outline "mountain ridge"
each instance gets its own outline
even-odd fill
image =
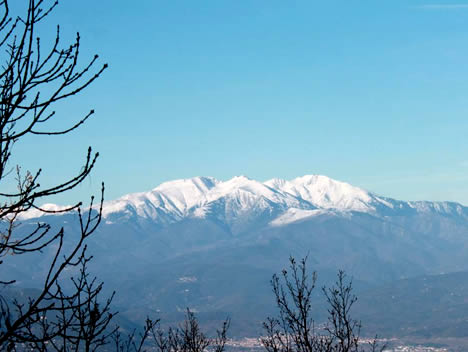
[[[188,218],[202,218],[215,215],[222,221],[241,217],[246,214],[254,212],[269,212],[272,217],[269,222],[273,225],[286,224],[326,212],[359,212],[373,215],[409,212],[434,212],[459,215],[468,219],[468,208],[456,202],[403,201],[381,196],[350,184],[321,175],[306,175],[289,180],[275,178],[262,182],[251,179],[245,176],[236,176],[226,181],[220,181],[213,177],[196,176],[192,178],[167,181],[149,191],[127,194],[117,199],[105,202],[103,208],[103,219],[111,224],[113,218],[122,213],[151,220],[164,226]],[[35,209],[20,215],[22,219],[30,219],[43,215]],[[53,204],[47,204],[42,207],[51,210],[57,210],[63,207]]]
[[[208,176],[165,182],[149,191],[130,194],[104,204],[103,221],[87,242],[94,258],[89,267],[111,288],[119,287],[115,305],[132,321],[138,311],[143,317],[148,312],[177,313],[181,307],[189,307],[205,314],[225,312],[238,322],[238,332],[244,325],[252,327],[274,309],[269,282],[272,274],[283,269],[290,255],[299,258],[308,255],[311,269],[318,272],[322,284],[334,283],[337,270],[342,269],[355,279],[356,286],[372,288],[406,278],[468,270],[468,208],[455,202],[401,201],[377,195],[346,183],[318,175],[309,175],[289,180],[274,179],[260,182],[241,175],[224,182]],[[21,287],[37,287],[39,276],[47,274],[48,260],[55,255],[51,249],[26,261],[17,256],[3,266],[3,278],[15,279]],[[64,229],[67,241],[73,241],[80,225],[75,214],[45,214],[43,219],[33,218],[22,220],[20,226],[31,229],[40,221],[50,224],[52,231]],[[59,209],[58,205],[48,204],[47,209]]]

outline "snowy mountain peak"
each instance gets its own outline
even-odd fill
[[[300,187],[309,189],[319,193],[340,193],[352,197],[363,196],[369,193],[364,190],[341,181],[335,180],[326,176],[320,175],[304,175],[306,176],[299,177],[292,180],[288,182],[296,187]]]
[[[287,181],[283,179],[278,178],[274,178],[264,182],[264,184],[272,188],[276,189],[280,189],[284,186]]]
[[[135,213],[146,218],[159,219],[164,222],[173,222],[188,217],[204,217],[208,214],[230,221],[253,211],[258,213],[281,214],[290,209],[300,209],[309,211],[316,209],[333,209],[341,211],[358,211],[371,212],[375,211],[375,197],[361,189],[322,175],[308,175],[296,178],[290,181],[279,179],[274,179],[263,183],[241,175],[232,178],[226,181],[220,181],[211,177],[197,177],[166,182],[155,188],[150,192],[131,195],[122,198],[125,202],[117,201],[119,207],[112,206],[111,213],[125,208],[127,213]],[[296,212],[293,214],[309,214],[306,212]]]
[[[228,181],[229,182],[238,182],[242,183],[245,182],[252,181],[252,179],[244,175],[238,175],[240,176],[235,176]]]
[[[373,200],[373,196],[369,192],[344,182],[338,181],[322,175],[307,175],[288,181],[279,179],[275,179],[264,182],[269,186],[295,196],[308,202],[320,208],[345,210],[364,211],[375,210],[370,204]]]
[[[163,183],[152,190],[155,191],[165,191],[177,189],[180,190],[184,189],[185,191],[196,190],[204,192],[216,186],[220,181],[212,177],[202,177],[198,176],[200,177],[195,177],[187,179],[181,179],[169,181]]]
[[[236,191],[241,190],[249,192],[253,194],[261,195],[266,192],[267,187],[262,183],[244,176],[236,176],[229,180],[221,183],[217,186],[217,191],[225,194]]]
[[[236,222],[242,223],[253,222],[260,218],[267,219],[273,224],[283,224],[329,212],[363,212],[380,216],[392,212],[430,212],[434,211],[449,214],[455,213],[462,214],[463,210],[461,205],[455,203],[405,202],[381,197],[347,183],[335,180],[323,175],[306,175],[289,181],[277,178],[262,182],[243,176],[237,176],[223,182],[212,177],[196,177],[165,182],[148,192],[129,194],[113,201],[105,202],[103,209],[103,217],[110,223],[118,221],[123,216],[129,218],[136,217],[156,222],[162,225],[176,222],[188,218],[197,218],[214,217],[219,221],[224,222],[230,226]],[[41,211],[24,213],[23,219],[41,216]],[[48,204],[47,208],[52,209],[56,206]]]

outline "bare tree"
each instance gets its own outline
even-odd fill
[[[143,352],[147,351],[148,343],[149,339],[153,338],[153,345],[156,345],[157,327],[160,321],[159,319],[154,320],[149,318],[147,318],[144,326],[143,331],[137,334],[136,329],[132,330],[129,334],[125,335],[122,334],[119,327],[116,327],[112,333],[113,347],[113,351],[120,352]]]
[[[143,331],[138,334],[135,329],[124,337],[118,329],[113,332],[114,348],[115,351],[124,352],[143,352],[151,348],[155,349],[159,352],[202,352],[208,350],[215,352],[224,352],[227,340],[227,332],[231,321],[227,318],[223,323],[220,329],[216,331],[216,337],[211,338],[201,331],[198,320],[193,312],[187,308],[185,320],[182,324],[176,327],[170,327],[165,330],[161,328],[160,320],[154,320],[147,318]]]
[[[86,255],[86,245],[77,260],[79,271],[76,277],[72,277],[73,288],[67,294],[58,281],[44,300],[50,304],[45,309],[24,321],[22,331],[28,337],[22,339],[21,346],[37,351],[96,351],[110,341],[110,336],[114,333],[107,327],[116,313],[110,311],[113,295],[103,303],[100,302],[99,295],[103,287],[103,283],[98,283],[96,278],[91,278],[87,270],[87,265],[92,257]],[[22,312],[24,305],[15,300],[12,303],[17,312]]]
[[[313,318],[312,305],[312,294],[315,287],[317,276],[315,271],[309,277],[306,266],[307,258],[302,259],[298,264],[291,256],[289,270],[283,270],[280,276],[275,274],[272,278],[271,283],[279,313],[277,317],[267,319],[263,324],[266,336],[262,338],[262,343],[268,352],[348,352],[373,351],[382,351],[384,346],[379,347],[375,339],[368,344],[363,344],[360,335],[361,323],[351,317],[350,311],[357,298],[352,292],[352,281],[347,282],[345,272],[338,271],[337,280],[334,287],[323,289],[328,305],[328,322],[322,326],[316,326]]]
[[[57,5],[59,1],[28,0],[24,15],[10,14],[9,0],[0,0],[0,9],[0,185],[3,189],[0,194],[0,264],[4,264],[15,255],[25,256],[47,249],[54,249],[49,268],[38,294],[29,298],[27,303],[10,302],[3,296],[0,301],[0,350],[14,350],[19,345],[30,346],[41,351],[61,337],[64,345],[76,338],[80,340],[95,340],[108,323],[108,305],[99,306],[95,299],[102,287],[93,280],[89,281],[85,269],[89,259],[84,250],[86,239],[95,231],[101,220],[104,185],[102,185],[100,202],[95,206],[93,196],[88,209],[83,212],[81,201],[57,212],[40,208],[39,203],[45,203],[48,197],[66,192],[76,187],[89,175],[95,164],[98,155],[89,148],[80,171],[69,179],[50,187],[42,187],[39,182],[42,170],[34,172],[23,171],[23,166],[10,165],[17,144],[29,136],[44,136],[64,135],[76,129],[95,113],[93,109],[62,130],[50,129],[50,122],[59,118],[53,109],[58,102],[80,93],[102,74],[108,64],[97,67],[97,55],[83,65],[79,62],[80,44],[79,33],[72,44],[62,45],[60,38],[60,29],[57,25],[55,38],[45,50],[37,33],[37,29]],[[55,232],[48,223],[38,222],[33,229],[20,225],[19,221],[23,213],[33,209],[38,210],[42,213],[73,212],[77,214],[80,226],[78,238],[69,246],[64,246],[65,234],[63,227]],[[58,282],[67,268],[80,267],[82,275],[74,283],[74,292],[65,293]],[[17,191],[7,191],[5,185],[13,178],[17,182]],[[55,323],[49,322],[52,312],[58,312]],[[15,280],[1,280],[2,285],[12,285]],[[79,321],[80,327],[72,325]],[[90,341],[88,350],[92,350]]]
[[[185,321],[178,327],[174,328],[170,327],[166,333],[160,328],[154,330],[152,336],[159,352],[202,352],[208,349],[212,350],[215,352],[222,352],[224,351],[227,339],[227,332],[231,321],[227,318],[223,323],[220,329],[217,330],[217,336],[214,338],[207,337],[200,329],[199,323],[194,313],[187,308]]]
[[[359,338],[361,327],[361,322],[356,320],[351,317],[350,311],[357,298],[352,292],[352,281],[346,282],[346,274],[341,269],[337,275],[337,280],[334,286],[330,288],[322,288],[328,304],[328,323],[325,327],[325,331],[328,332],[328,336],[338,351],[359,351],[359,347],[360,343]]]
[[[80,267],[79,273],[76,278],[72,278],[73,287],[70,294],[66,294],[58,282],[56,285],[56,293],[53,299],[56,304],[53,310],[57,312],[52,318],[52,325],[58,333],[58,339],[49,341],[56,351],[96,351],[109,342],[114,330],[107,329],[116,312],[111,312],[111,303],[114,297],[114,293],[102,303],[98,297],[101,292],[103,287],[103,283],[98,283],[96,277],[91,277],[87,271],[87,264],[93,258],[86,255],[86,245],[78,260]]]

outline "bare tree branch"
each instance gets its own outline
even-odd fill
[[[357,298],[352,292],[352,281],[347,282],[345,272],[338,271],[337,280],[334,287],[323,289],[328,306],[328,323],[320,330],[316,328],[312,315],[312,308],[311,299],[317,277],[315,271],[309,278],[306,267],[307,257],[298,262],[291,256],[289,270],[283,270],[281,276],[274,274],[271,283],[279,313],[277,318],[269,318],[262,324],[266,335],[261,340],[264,347],[268,352],[342,352],[383,351],[385,346],[378,346],[376,338],[371,342],[370,346],[363,344],[360,338],[360,333],[361,323],[351,317],[350,311]]]
[[[17,343],[35,350],[44,351],[52,347],[59,351],[71,350],[82,347],[87,351],[93,351],[106,343],[112,331],[108,331],[108,325],[114,314],[110,312],[111,297],[102,303],[97,300],[103,286],[87,274],[87,265],[91,257],[86,255],[86,239],[95,231],[101,220],[104,189],[102,184],[100,202],[95,206],[93,196],[89,205],[84,211],[81,202],[57,211],[44,210],[38,203],[45,202],[47,198],[73,189],[86,179],[94,167],[99,154],[89,148],[80,171],[73,177],[50,187],[40,186],[41,169],[35,172],[23,171],[22,166],[11,166],[10,160],[15,151],[15,147],[26,136],[50,136],[66,134],[77,129],[94,114],[93,110],[61,130],[52,129],[50,122],[59,118],[53,109],[57,102],[78,94],[101,76],[108,64],[97,67],[97,54],[82,66],[80,59],[80,36],[77,32],[75,42],[62,46],[59,26],[49,49],[44,50],[41,40],[36,34],[39,26],[58,5],[58,1],[28,0],[26,12],[22,15],[11,15],[8,0],[1,0],[0,5],[0,117],[0,186],[7,184],[12,177],[18,186],[16,191],[1,189],[0,199],[0,265],[4,265],[14,255],[25,255],[42,251],[46,248],[54,250],[43,284],[38,293],[23,303],[0,296],[0,350],[15,350]],[[70,243],[63,228],[54,232],[49,224],[40,221],[34,226],[23,226],[20,221],[21,215],[32,209],[45,214],[56,213],[75,213],[79,221],[79,235],[76,241]],[[67,268],[79,267],[80,276],[72,280],[72,292],[66,292],[59,283]],[[1,280],[0,284],[9,287],[15,280]]]

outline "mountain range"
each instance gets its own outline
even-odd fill
[[[104,204],[102,224],[90,239],[89,246],[95,258],[91,267],[109,290],[116,289],[118,293],[115,302],[124,316],[131,320],[142,320],[146,314],[175,316],[187,306],[206,317],[230,315],[233,319],[233,331],[240,335],[259,333],[261,321],[275,310],[269,282],[272,274],[286,266],[289,256],[301,257],[308,256],[309,269],[318,271],[319,285],[332,283],[338,269],[344,269],[353,280],[356,292],[366,297],[367,292],[425,275],[443,275],[449,273],[468,271],[468,208],[456,202],[403,201],[377,195],[352,185],[319,175],[308,175],[288,181],[276,178],[262,183],[240,175],[224,182],[208,176],[166,182],[148,192],[130,194]],[[19,286],[32,287],[38,284],[46,269],[48,253],[2,264],[3,277],[17,277]],[[74,214],[48,215],[32,210],[22,215],[23,226],[40,221],[48,222],[55,228],[64,227],[67,234],[76,232],[77,220]],[[59,205],[45,204],[44,209],[60,209]],[[370,309],[369,305],[361,311],[371,317]],[[322,298],[317,289],[317,303]]]

